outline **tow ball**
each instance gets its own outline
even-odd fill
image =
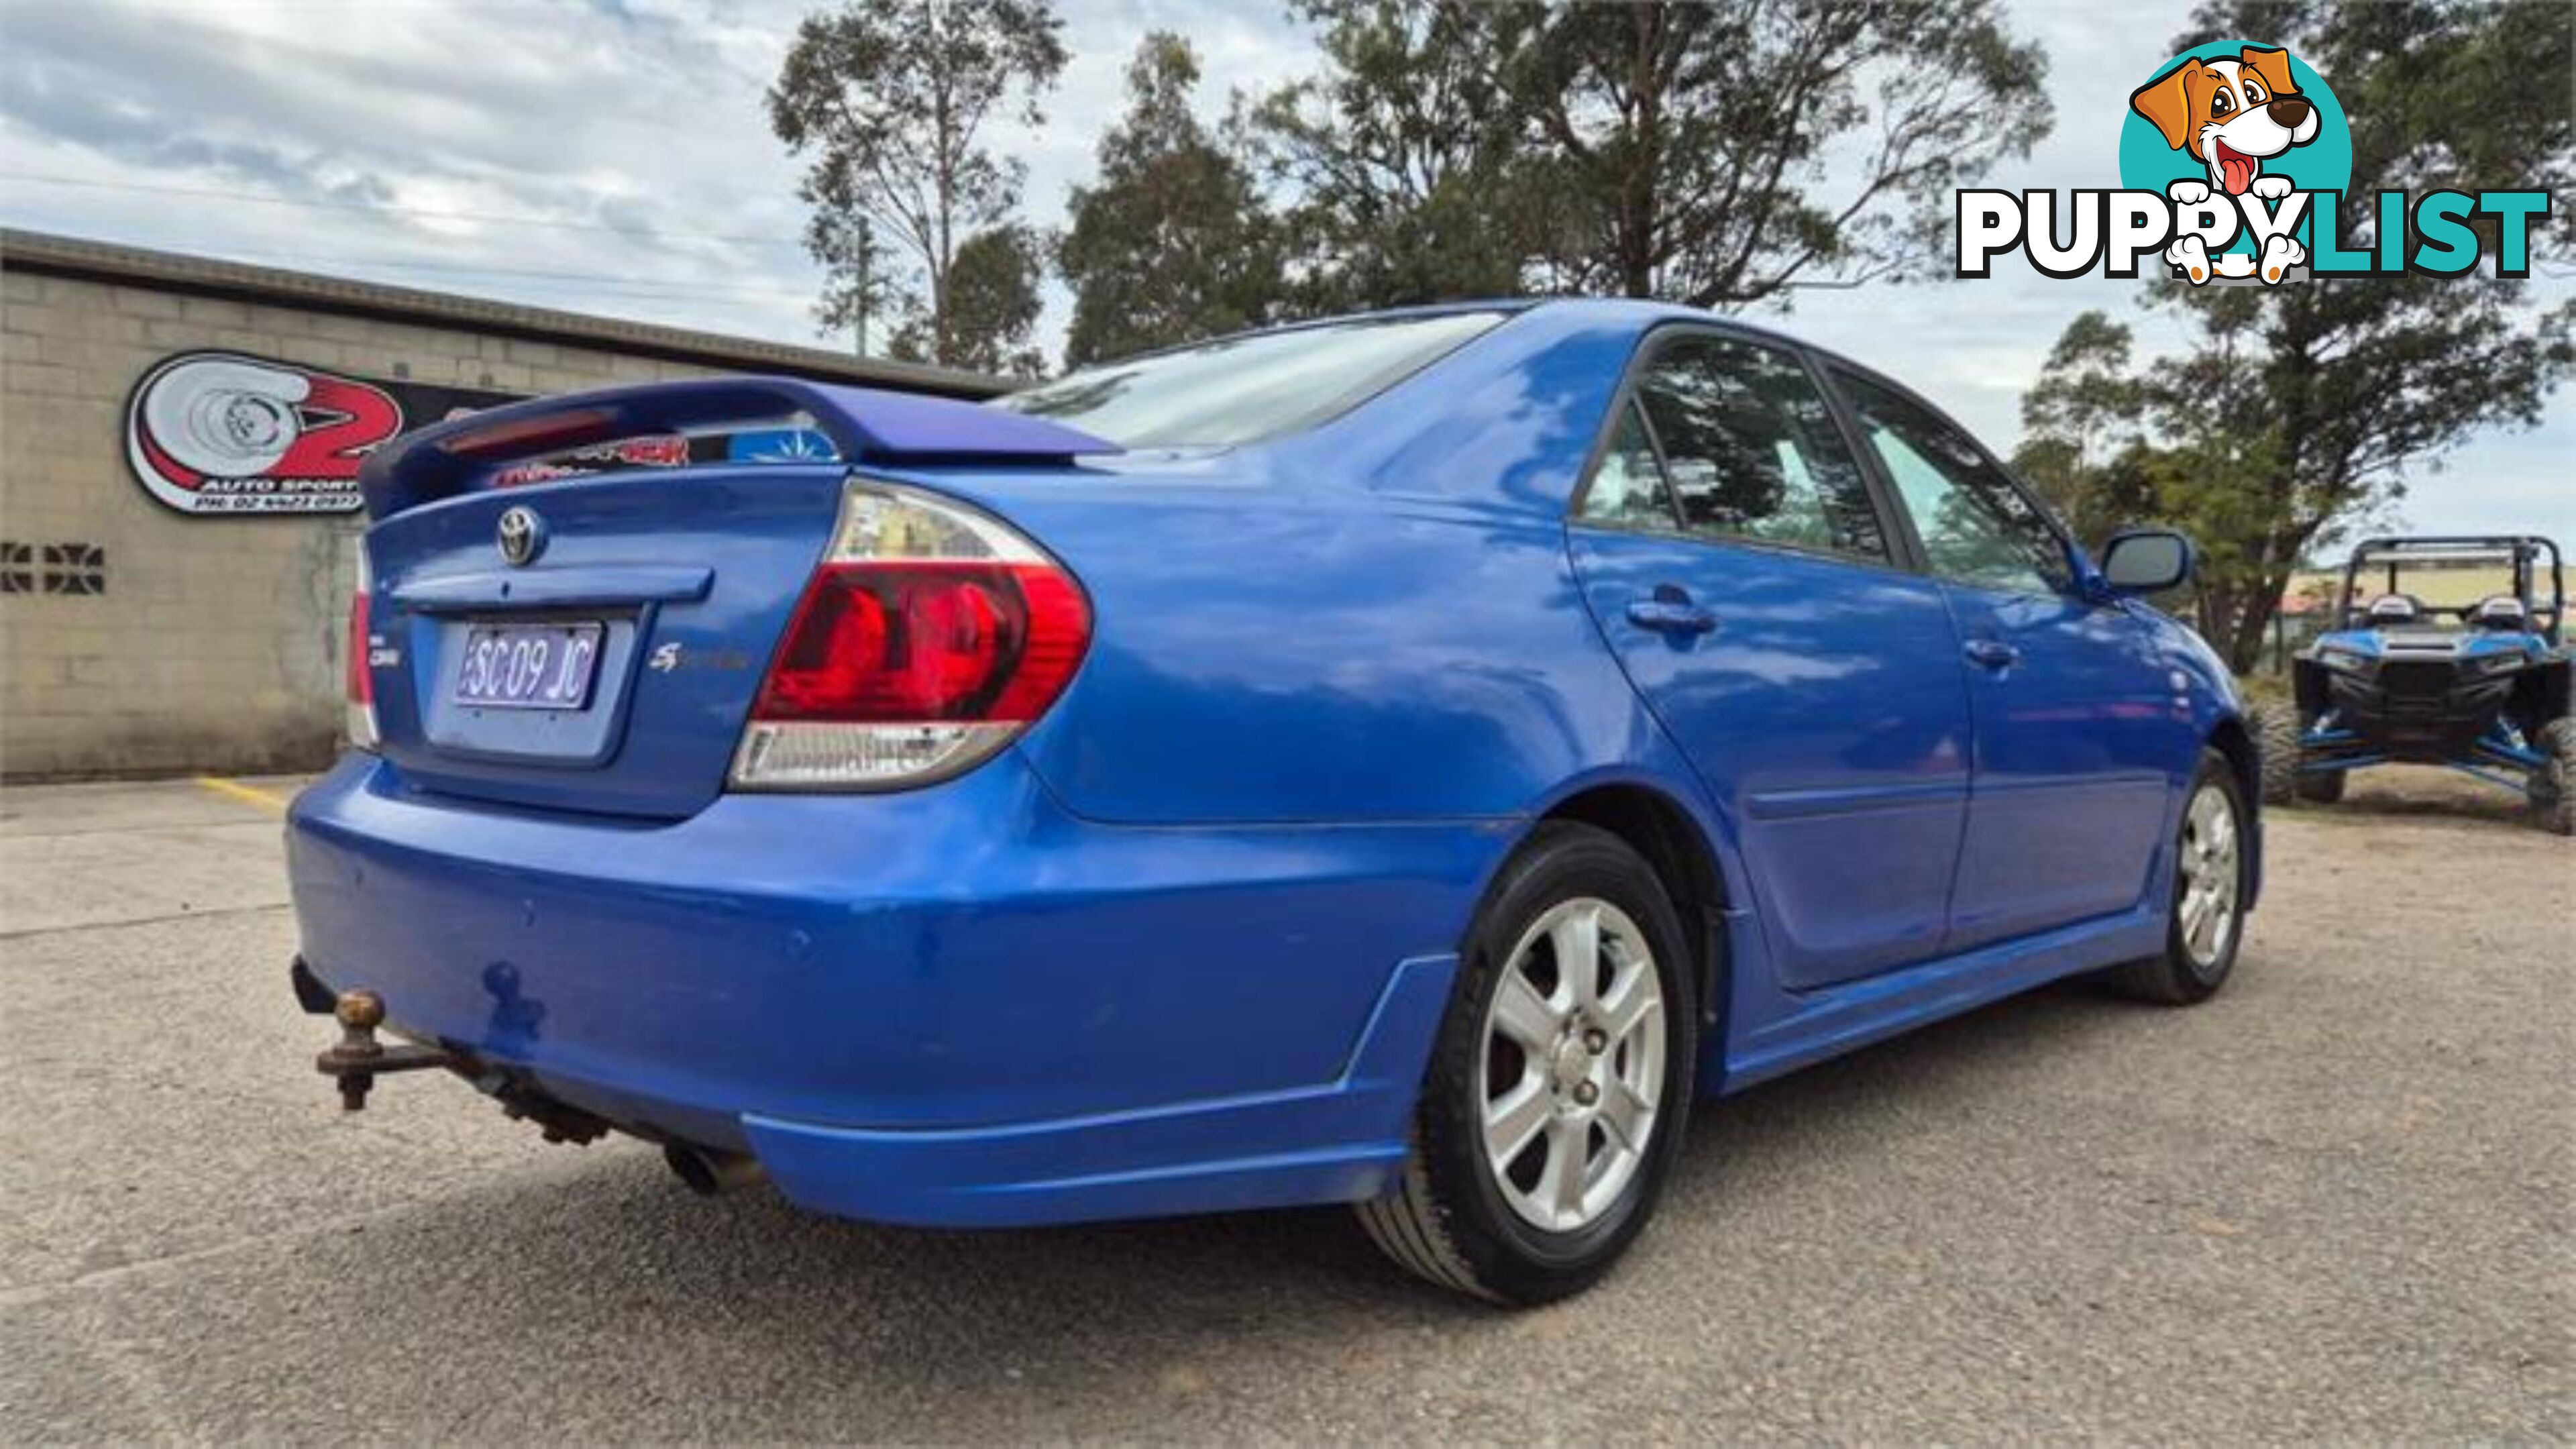
[[[516,1074],[491,1070],[464,1051],[418,1043],[381,1041],[376,1034],[387,1014],[379,994],[359,988],[329,998],[331,1013],[343,1029],[340,1041],[317,1056],[316,1069],[336,1081],[344,1111],[361,1111],[379,1075],[435,1068],[453,1070],[499,1102],[508,1118],[535,1122],[548,1142],[587,1145],[611,1132],[609,1121],[556,1100]],[[299,997],[318,1007],[328,991],[316,982],[307,991],[308,974],[297,975]]]
[[[377,1038],[377,1029],[385,1019],[385,1005],[376,993],[361,989],[341,993],[331,1008],[343,1031],[339,1042],[316,1057],[317,1070],[336,1080],[344,1112],[362,1111],[378,1075],[434,1068],[455,1068],[462,1063],[457,1053],[440,1047],[400,1042],[389,1045]]]

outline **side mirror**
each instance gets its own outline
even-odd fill
[[[2189,539],[2182,533],[2163,529],[2133,529],[2115,534],[2105,546],[2100,565],[2103,580],[2113,591],[2123,594],[2153,594],[2178,587],[2192,578],[2196,553]]]

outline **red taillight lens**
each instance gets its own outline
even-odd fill
[[[349,743],[360,749],[373,750],[380,741],[373,698],[371,603],[372,581],[363,541],[358,548],[357,577],[349,606],[344,661],[344,727]]]
[[[762,684],[731,775],[736,787],[760,789],[883,789],[920,784],[948,776],[991,755],[1049,707],[1071,680],[1088,643],[1091,621],[1086,597],[1065,569],[1003,523],[936,494],[855,480],[849,486],[832,550],[808,585]]]
[[[373,706],[372,671],[368,663],[368,647],[370,594],[361,588],[352,594],[348,611],[345,656],[345,699],[350,706]]]
[[[1087,611],[1079,593],[1052,564],[919,563],[826,564],[811,583],[762,690],[754,718],[855,723],[1024,722],[1043,710],[1070,676],[1087,636]]]

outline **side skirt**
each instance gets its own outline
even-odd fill
[[[1768,1024],[1743,1042],[1726,1044],[1703,1062],[1704,1095],[1720,1096],[2054,981],[2150,956],[2164,948],[2167,926],[2165,905],[2159,892],[2153,902],[2122,914],[2080,923],[1805,994],[1802,1009]]]

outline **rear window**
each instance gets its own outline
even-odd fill
[[[1346,321],[1244,335],[1095,368],[994,401],[994,406],[1048,418],[1131,449],[1239,445],[1311,426],[1363,401],[1500,323],[1504,313],[1477,311]]]

